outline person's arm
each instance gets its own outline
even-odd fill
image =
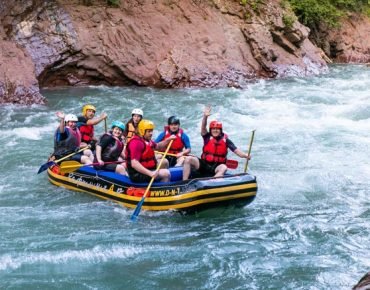
[[[102,147],[100,145],[96,145],[96,152],[95,152],[97,160],[100,166],[101,164],[101,166],[104,165],[104,161],[102,159],[101,155],[102,151]]]
[[[208,118],[211,114],[211,106],[206,106],[204,110],[202,121],[201,128],[201,136],[202,136],[206,135],[208,131],[207,130],[207,120]]]
[[[96,117],[92,119],[87,120],[86,124],[89,125],[95,125],[99,123],[105,119],[107,118],[107,114],[104,112],[98,117]]]
[[[251,156],[246,153],[245,153],[238,149],[237,148],[234,152],[235,154],[242,158],[247,158],[249,161],[251,158]]]
[[[59,119],[60,117],[59,132],[59,133],[63,134],[65,130],[65,114],[63,112],[59,111],[55,113],[57,114],[56,115]]]
[[[158,171],[156,170],[152,171],[144,167],[138,160],[134,159],[131,160],[131,165],[134,169],[140,173],[141,173],[150,177],[156,177],[157,174],[158,176]]]
[[[249,160],[252,158],[246,153],[245,153],[236,147],[233,142],[229,139],[227,137],[226,142],[228,147],[231,151],[237,155],[242,158],[247,158]]]
[[[102,155],[101,155],[104,150],[112,141],[112,137],[108,135],[104,135],[100,138],[99,142],[96,145],[96,155],[97,161],[98,161],[100,165],[104,165],[104,161],[102,159]]]
[[[171,140],[175,140],[177,138],[176,135],[171,135],[171,136],[164,140],[158,143],[155,143],[155,145],[154,149],[159,151],[163,151],[167,149],[167,146]]]
[[[183,133],[181,137],[184,144],[185,150],[184,150],[181,152],[177,154],[177,157],[185,156],[189,154],[191,151],[191,149],[190,140],[187,134]]]
[[[157,137],[155,140],[156,144],[157,143],[161,142],[164,138],[165,137],[165,133],[163,130]]]

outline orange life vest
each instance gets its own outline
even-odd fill
[[[211,136],[208,142],[208,143],[203,146],[203,152],[200,158],[208,162],[222,163],[226,163],[228,150],[226,140],[229,137],[225,134],[223,134],[222,138],[218,139],[218,140],[215,138]]]
[[[185,145],[184,144],[182,140],[183,129],[182,131],[181,127],[175,135],[176,137],[173,142],[168,152],[174,154],[180,153],[183,149]],[[168,138],[172,135],[171,131],[169,130],[169,126],[165,126],[164,128],[165,132],[164,140]]]
[[[133,137],[133,136],[137,135],[137,133],[136,129],[133,124],[132,122],[129,122],[127,126],[128,130],[128,132],[126,138],[126,143],[128,143]]]

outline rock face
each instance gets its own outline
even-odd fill
[[[369,272],[363,276],[360,280],[352,289],[353,290],[370,290],[370,272]]]
[[[0,8],[1,23],[0,28],[0,45],[2,53],[0,57],[0,103],[8,102],[25,103],[44,103],[43,99],[39,92],[39,87],[70,85],[102,84],[111,85],[136,85],[173,88],[180,87],[244,87],[252,80],[259,78],[274,78],[288,76],[305,76],[319,73],[328,69],[319,49],[308,39],[309,30],[294,19],[289,23],[283,20],[290,16],[281,8],[279,0],[267,0],[255,7],[231,0],[184,0],[180,1],[166,0],[122,0],[119,8],[106,7],[106,1],[30,0],[1,1]],[[82,5],[88,2],[91,6]]]
[[[340,27],[333,29],[322,28],[319,32],[312,34],[313,41],[318,44],[333,61],[339,63],[370,63],[370,19],[361,15],[351,14],[347,19],[343,20]]]

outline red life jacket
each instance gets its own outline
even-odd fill
[[[183,129],[182,131],[181,127],[175,135],[176,137],[173,142],[168,152],[174,154],[181,153],[185,145],[182,140]],[[169,126],[165,126],[164,128],[165,132],[164,140],[168,138],[172,135],[171,131],[169,130]]]
[[[208,162],[222,163],[226,163],[228,150],[226,140],[229,137],[225,134],[218,140],[211,136],[208,142],[203,147],[203,152],[200,158]]]
[[[89,125],[83,124],[85,125],[81,125],[79,128],[81,135],[81,141],[84,142],[89,143],[91,142],[94,135],[94,127],[93,125]]]
[[[135,139],[136,140],[140,140],[140,142],[144,143],[144,150],[141,155],[140,160],[138,160],[144,167],[150,170],[155,169],[157,164],[157,161],[155,157],[155,153],[153,147],[154,147],[154,143],[152,140],[148,141],[144,140],[143,138],[136,135],[131,138],[131,141]],[[131,160],[130,145],[128,145],[126,149],[127,155],[126,153],[127,159],[127,163],[128,167],[132,168],[131,164]]]

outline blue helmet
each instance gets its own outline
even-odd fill
[[[120,121],[113,121],[111,125],[111,129],[115,128],[113,127],[117,127],[120,128],[123,132],[125,129],[125,125]]]

